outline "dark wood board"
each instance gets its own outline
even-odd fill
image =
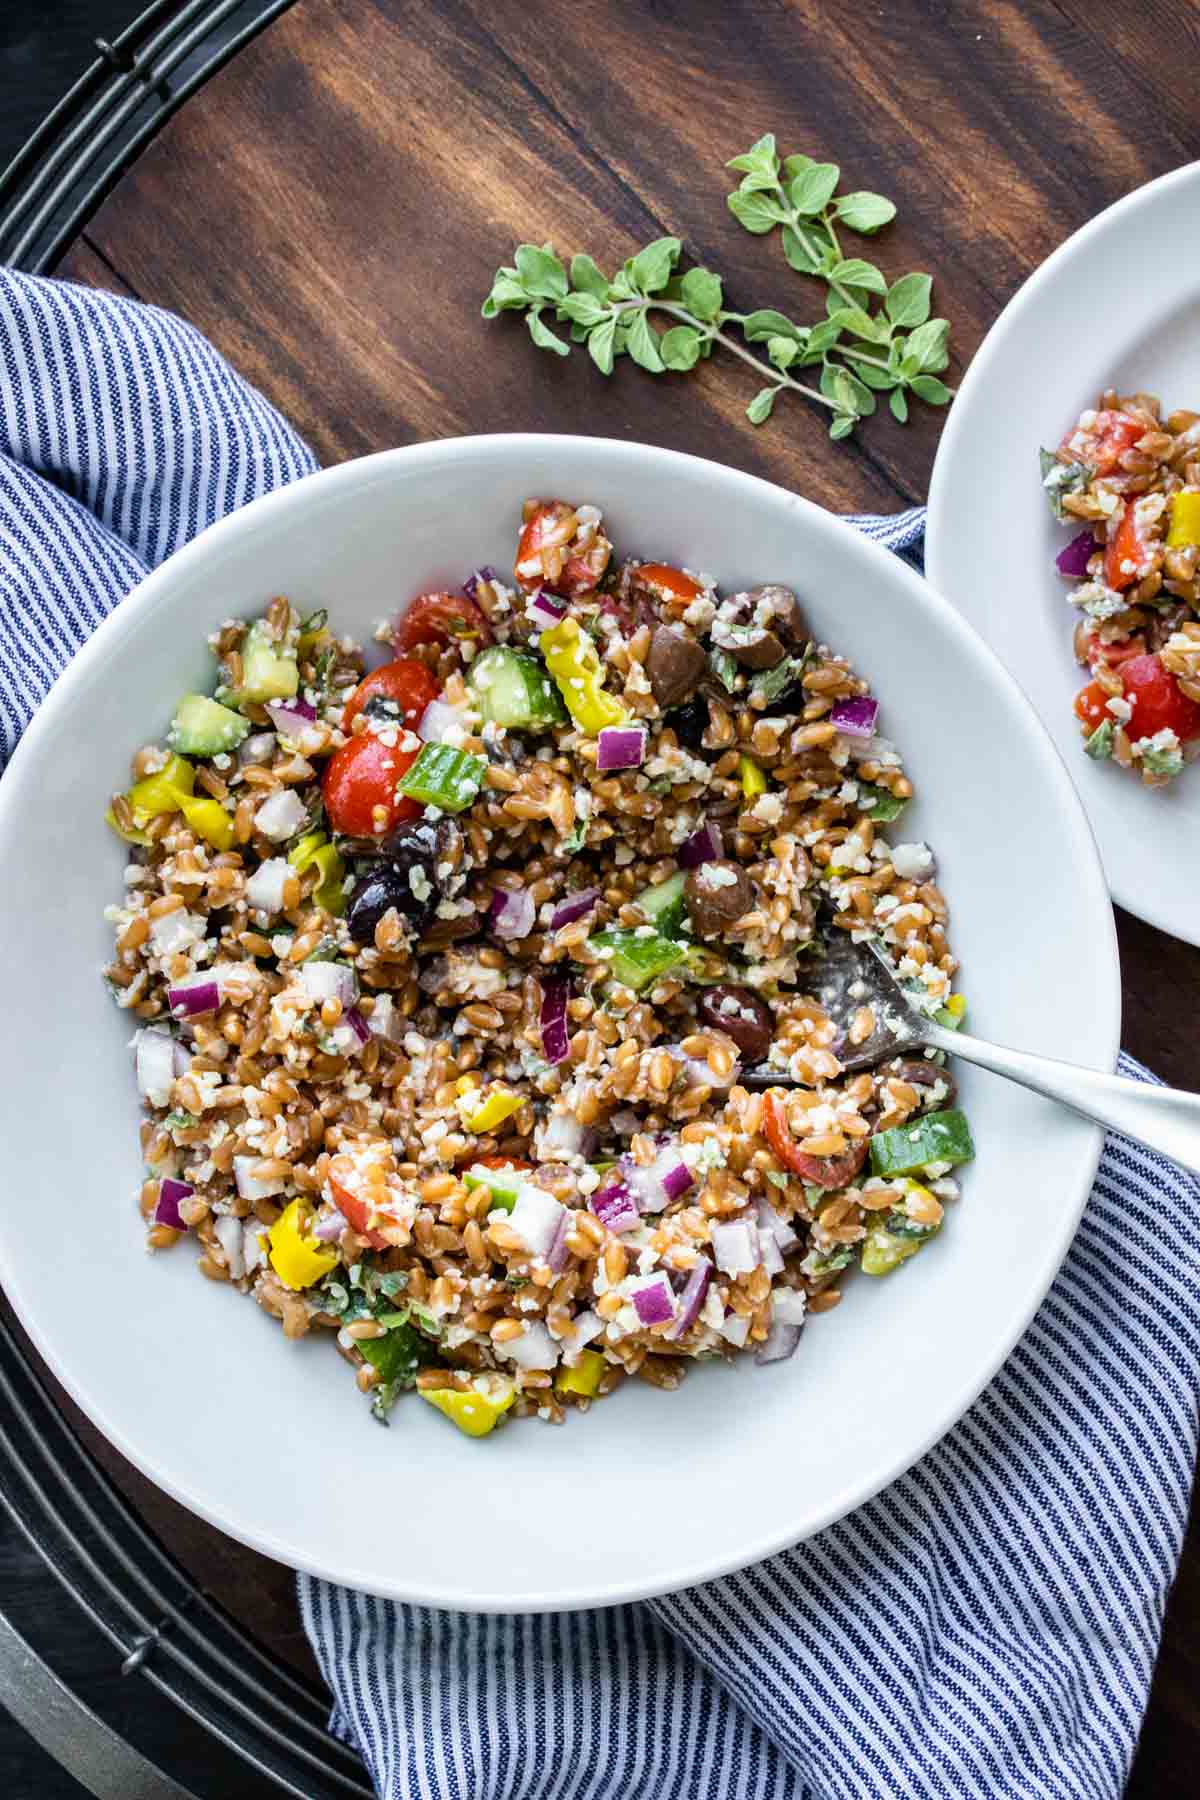
[[[938,306],[951,320],[955,379],[1020,281],[1075,227],[1134,186],[1200,155],[1195,83],[1200,13],[1191,0],[1015,0],[899,0],[867,7],[844,0],[601,0],[587,7],[561,0],[302,0],[189,103],[125,177],[58,271],[80,281],[123,288],[184,313],[284,410],[327,462],[424,437],[518,428],[585,431],[654,441],[731,462],[796,488],[836,511],[895,510],[925,495],[941,417],[925,410],[907,431],[877,417],[850,444],[831,445],[818,412],[797,401],[757,432],[743,418],[754,377],[722,358],[692,377],[654,380],[627,366],[606,384],[578,352],[565,364],[535,351],[513,319],[485,325],[477,311],[493,270],[523,237],[616,263],[648,238],[670,231],[725,275],[730,303],[818,317],[822,298],[785,267],[775,241],[748,237],[726,212],[723,161],[772,128],[783,146],[840,162],[851,185],[887,191],[901,211],[871,252],[891,276],[916,266],[933,272]],[[1171,1607],[1131,1796],[1190,1794],[1200,1756],[1200,1535],[1195,1520]],[[1120,915],[1127,1047],[1172,1082],[1200,1088],[1192,1003],[1200,955]],[[283,1577],[160,1499],[103,1445],[102,1460],[183,1559],[288,1657],[297,1653]]]

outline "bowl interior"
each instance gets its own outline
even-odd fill
[[[101,909],[121,893],[123,856],[100,816],[136,745],[163,731],[180,690],[211,678],[205,636],[284,591],[303,610],[328,605],[336,628],[361,637],[423,587],[456,584],[473,565],[508,561],[523,495],[556,491],[602,505],[617,548],[713,571],[724,586],[778,580],[796,587],[822,634],[871,679],[919,793],[898,834],[935,846],[974,1023],[982,1034],[1098,1067],[1112,1065],[1118,1020],[1111,917],[1090,837],[1059,761],[1015,688],[971,632],[906,567],[808,504],[745,475],[670,453],[597,440],[519,437],[466,440],[387,453],[316,476],[220,524],[151,577],[103,627],[43,706],[0,789],[0,929],[7,947],[9,1028],[0,1039],[9,1177],[0,1217],[0,1278],[39,1347],[87,1413],[151,1477],[219,1526],[279,1559],[357,1586],[451,1607],[526,1609],[609,1601],[666,1589],[736,1566],[814,1531],[879,1488],[935,1440],[968,1404],[1022,1330],[1067,1247],[1094,1166],[1099,1134],[1043,1101],[969,1070],[961,1082],[980,1153],[942,1237],[889,1281],[853,1280],[837,1313],[810,1322],[795,1360],[768,1370],[703,1366],[672,1396],[636,1384],[559,1431],[528,1424],[472,1444],[417,1402],[398,1405],[391,1430],[378,1429],[324,1338],[291,1345],[257,1307],[197,1277],[188,1247],[147,1260],[134,1201],[141,1174],[128,1018],[114,1010],[98,974],[111,942]]]
[[[1124,908],[1187,941],[1200,944],[1200,919],[1193,899],[1200,880],[1200,782],[1193,773],[1156,792],[1083,754],[1071,701],[1085,680],[1071,649],[1076,616],[1065,602],[1072,586],[1055,572],[1054,558],[1074,533],[1055,522],[1038,484],[1037,449],[1054,446],[1106,387],[1157,394],[1165,409],[1200,408],[1200,288],[1189,261],[1174,256],[1180,220],[1200,212],[1200,163],[1148,185],[1101,214],[1065,243],[1029,280],[997,321],[974,361],[948,419],[931,483],[927,572],[985,638],[1025,690],[1064,758],[1095,832],[1112,894]]]

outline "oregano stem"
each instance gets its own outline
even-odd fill
[[[715,325],[698,319],[683,306],[651,296],[648,300],[634,299],[613,303],[612,311],[616,313],[638,308],[660,311],[695,329],[702,335],[719,344],[756,371],[763,380],[775,387],[786,387],[833,411],[840,411],[838,404],[814,388],[797,381],[771,364],[764,362]]]

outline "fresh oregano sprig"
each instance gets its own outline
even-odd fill
[[[782,169],[770,135],[731,165],[744,171],[743,183],[728,203],[740,221],[757,234],[782,226],[789,263],[829,282],[828,316],[811,326],[799,325],[774,308],[743,314],[725,310],[721,277],[703,266],[676,272],[682,245],[678,237],[657,238],[625,263],[610,279],[586,253],[573,256],[569,269],[550,246],[519,245],[512,265],[500,267],[482,310],[486,319],[508,310],[522,312],[535,345],[564,357],[571,348],[546,320],[568,325],[572,341],[586,344],[594,363],[606,376],[623,353],[651,374],[689,371],[718,345],[754,369],[763,383],[746,409],[752,424],[766,422],[781,391],[797,392],[832,413],[830,436],[844,439],[860,419],[876,411],[876,391],[891,391],[891,411],[902,423],[907,417],[907,391],[933,404],[944,404],[951,392],[934,374],[948,364],[946,320],[929,320],[931,280],[927,275],[907,275],[890,286],[877,268],[863,259],[843,257],[835,223],[869,235],[895,216],[891,203],[876,194],[835,195],[840,171],[804,157],[789,158]],[[871,296],[883,296],[883,311],[871,316]],[[797,370],[818,370],[814,382],[797,379]],[[747,346],[764,344],[765,359]]]
[[[865,191],[838,195],[840,167],[797,154],[779,161],[774,134],[767,134],[726,166],[743,174],[739,187],[726,198],[729,209],[748,231],[761,236],[780,228],[783,252],[791,268],[828,284],[827,320],[812,329],[806,343],[811,353],[815,338],[823,352],[822,389],[843,399],[842,415],[831,426],[831,436],[846,436],[845,414],[853,410],[858,417],[875,409],[865,390],[890,391],[890,409],[900,422],[907,420],[909,392],[932,405],[946,404],[953,391],[936,377],[948,365],[948,321],[930,318],[932,278],[916,271],[890,284],[879,268],[863,258],[845,256],[837,226],[870,236],[894,219],[896,206],[883,196]],[[883,303],[873,314],[870,307],[877,298]]]

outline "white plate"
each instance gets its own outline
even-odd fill
[[[1026,691],[1066,761],[1095,831],[1113,898],[1131,913],[1192,944],[1200,942],[1200,770],[1189,770],[1163,790],[1150,790],[1109,762],[1095,763],[1084,754],[1071,703],[1085,679],[1071,652],[1075,613],[1065,604],[1070,585],[1055,572],[1054,557],[1073,535],[1054,521],[1039,482],[1038,446],[1054,447],[1104,388],[1156,393],[1166,408],[1200,407],[1200,174],[1199,162],[1151,183],[1112,206],[1071,237],[1030,277],[993,325],[967,372],[942,436],[931,482],[926,557],[927,576],[979,630]]]
[[[1043,1100],[969,1071],[962,1083],[980,1154],[946,1229],[915,1263],[882,1282],[854,1281],[839,1312],[812,1322],[793,1361],[767,1370],[704,1366],[672,1396],[635,1384],[562,1429],[522,1423],[478,1444],[411,1399],[381,1431],[324,1334],[293,1346],[252,1302],[198,1278],[187,1246],[148,1260],[134,1198],[141,1175],[128,1019],[113,1008],[98,975],[111,943],[100,909],[121,892],[122,853],[100,817],[134,747],[163,730],[180,691],[212,676],[204,638],[219,622],[285,591],[303,611],[328,604],[336,628],[362,635],[417,592],[510,558],[523,495],[560,492],[602,504],[618,545],[714,571],[727,583],[791,582],[821,629],[877,681],[885,728],[903,742],[920,797],[902,831],[936,845],[976,1023],[1001,1039],[1106,1069],[1116,1053],[1119,1003],[1110,909],[1092,839],[1062,765],[1022,696],[975,633],[901,562],[809,503],[743,474],[671,452],[600,440],[514,435],[408,448],[340,466],[262,500],[212,529],[146,580],[78,656],[41,709],[0,788],[0,938],[6,958],[0,1064],[6,1173],[0,1215],[0,1277],[35,1343],[86,1413],[152,1479],[219,1527],[279,1560],[385,1594],[460,1609],[543,1609],[619,1601],[702,1580],[815,1532],[889,1482],[957,1420],[1023,1331],[1067,1249],[1094,1171],[1100,1133]]]

